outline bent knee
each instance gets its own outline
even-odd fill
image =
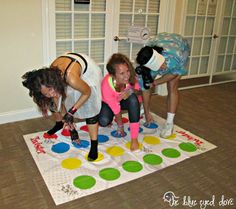
[[[99,120],[98,121],[100,126],[104,127],[108,126],[111,122],[108,118],[103,117],[99,117]]]
[[[98,122],[98,115],[95,116],[90,118],[87,118],[86,120],[86,124],[90,125],[95,124]]]
[[[131,107],[136,107],[134,106],[139,105],[139,101],[137,95],[133,93],[133,94],[130,95],[128,99],[129,103],[129,105],[133,106]]]

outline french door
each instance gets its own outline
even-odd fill
[[[45,58],[46,63],[50,62],[58,56],[63,54],[67,51],[71,51],[86,54],[90,56],[99,64],[102,69],[104,68],[105,58],[104,53],[105,49],[106,29],[106,17],[107,13],[106,6],[106,0],[90,0],[90,4],[78,4],[74,3],[74,0],[43,0],[44,4],[43,5],[45,13],[47,25],[45,33],[49,35],[44,40],[49,40],[47,44],[44,44],[49,47],[45,49],[45,54],[47,54],[49,59]]]
[[[187,39],[191,49],[191,54],[188,69],[188,75],[183,78],[187,80],[182,80],[182,85],[186,87],[193,86],[210,85],[216,83],[226,82],[236,80],[236,4],[236,0],[186,0],[184,6],[184,12],[183,10],[184,17],[182,23],[182,33]]]
[[[158,33],[160,16],[160,0],[129,0],[131,1],[123,0],[116,1],[110,1],[113,7],[118,8],[112,15],[111,20],[113,17],[113,25],[118,27],[114,27],[111,34],[112,37],[110,38],[113,52],[117,52],[117,51],[126,55],[133,61],[135,58],[137,53],[144,44],[137,42],[129,42],[127,37],[129,28],[133,26],[143,28],[145,27],[149,29],[150,33],[150,37],[154,36]]]
[[[184,76],[181,82],[181,87],[192,87],[236,80],[236,9],[236,0],[129,0],[90,0],[88,4],[75,4],[73,0],[42,0],[43,4],[43,21],[45,26],[44,39],[44,48],[45,66],[57,57],[67,51],[72,51],[84,53],[92,57],[100,66],[104,73],[107,60],[112,53],[119,52],[125,54],[134,62],[137,53],[144,44],[128,42],[128,31],[131,26],[146,27],[150,29],[150,36],[153,37],[159,32],[176,32],[182,34],[188,41],[190,45],[191,51],[188,67],[188,75]],[[180,13],[182,18],[178,19],[176,13]]]
[[[90,0],[88,4],[78,4],[74,3],[74,0],[43,0],[44,15],[46,28],[44,40],[47,40],[44,45],[46,46],[44,51],[45,57],[45,64],[50,63],[57,56],[61,55],[67,51],[71,51],[84,53],[92,57],[100,66],[103,70],[108,59],[112,53],[118,52],[125,54],[133,61],[138,51],[143,45],[136,43],[131,43],[127,41],[128,30],[130,26],[150,27],[150,35],[155,36],[158,31],[158,26],[160,15],[160,0]]]

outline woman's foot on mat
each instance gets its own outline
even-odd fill
[[[172,123],[166,123],[163,128],[160,135],[163,139],[164,138],[170,137],[173,133],[174,124]]]
[[[98,148],[97,150],[98,145],[98,141],[96,140],[91,140],[91,145],[90,150],[88,156],[88,161],[95,161],[98,157]]]
[[[139,150],[139,143],[137,139],[131,139],[131,141],[130,150],[133,151]]]

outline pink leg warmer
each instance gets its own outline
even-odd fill
[[[130,129],[131,139],[138,138],[139,130],[139,122],[134,122],[136,123],[130,123]]]

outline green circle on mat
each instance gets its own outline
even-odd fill
[[[104,168],[106,169],[102,169],[99,173],[99,176],[103,179],[109,181],[115,180],[119,178],[120,176],[120,171],[114,168]]]
[[[73,181],[74,186],[80,189],[89,189],[93,187],[95,185],[96,181],[92,176],[84,175],[76,177]]]
[[[189,142],[184,143],[184,142],[180,144],[179,145],[180,149],[184,150],[182,151],[191,152],[195,152],[197,149],[195,145]]]
[[[163,161],[163,159],[159,156],[155,154],[148,154],[144,156],[143,159],[145,163],[152,165],[158,165],[162,163]]]
[[[136,161],[126,161],[126,162],[122,164],[123,169],[129,172],[138,172],[143,169],[143,168],[142,164]]]
[[[167,149],[163,149],[162,152],[163,155],[170,158],[176,158],[180,156],[181,155],[179,151],[175,149],[171,148],[165,148]]]

